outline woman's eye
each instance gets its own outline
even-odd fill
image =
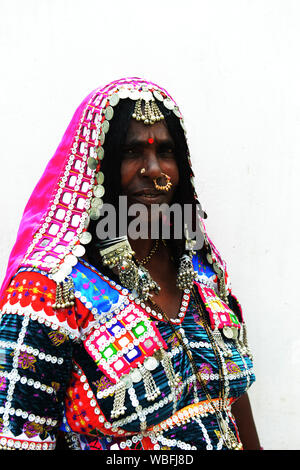
[[[173,157],[174,155],[174,149],[170,147],[169,148],[165,148],[161,149],[159,153],[160,153],[160,155],[169,157]]]
[[[131,158],[138,156],[138,153],[136,149],[132,149],[128,148],[130,149],[124,149],[123,153],[124,157]]]

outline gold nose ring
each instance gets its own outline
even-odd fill
[[[171,179],[167,174],[161,173],[161,176],[157,177],[159,178],[154,178],[153,181],[154,185],[157,190],[162,191],[168,192],[172,186]],[[165,177],[166,181],[166,184],[164,185],[159,185],[157,181],[159,179],[163,177]]]
[[[143,168],[140,170],[140,174],[144,174],[146,170],[147,169]]]

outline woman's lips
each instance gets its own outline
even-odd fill
[[[153,190],[154,189],[146,189],[136,192],[131,195],[129,195],[130,200],[135,200],[138,202],[142,202],[146,204],[153,203],[158,203],[162,202],[165,198],[165,193]]]
[[[144,203],[146,205],[154,203],[159,203],[163,202],[164,198],[164,196],[163,194],[157,195],[150,195],[142,194],[140,195],[133,195],[133,196],[129,198],[134,202]]]

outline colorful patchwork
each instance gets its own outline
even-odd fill
[[[218,297],[213,289],[206,287],[199,283],[197,283],[198,290],[204,304],[208,313],[209,313],[211,328],[214,329],[216,328],[221,329],[226,326],[238,328],[241,328],[239,320],[236,314],[229,308],[227,304]]]
[[[121,306],[125,298],[120,291],[113,287],[103,278],[96,271],[93,276],[93,268],[79,262],[73,269],[71,275],[74,284],[75,296],[85,308],[85,312],[82,310],[78,319],[78,324],[83,334],[87,333],[93,328],[95,323],[105,322],[116,308]],[[123,293],[128,293],[128,291],[123,288]]]
[[[105,373],[113,383],[116,383],[121,376],[128,373],[132,369],[143,363],[146,357],[153,355],[156,350],[167,347],[154,323],[149,320],[142,309],[131,303],[111,320],[104,325],[98,327],[90,334],[85,342],[86,349],[93,358],[101,371]]]

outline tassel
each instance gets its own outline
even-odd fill
[[[179,384],[180,380],[179,374],[175,374],[175,372],[170,358],[167,352],[163,349],[160,349],[162,357],[161,361],[162,365],[163,366],[167,376],[169,385],[171,389],[173,388],[177,388],[178,384]]]
[[[245,323],[242,323],[241,326],[240,333],[239,331],[239,336],[235,342],[238,349],[241,354],[241,355],[248,356],[252,361],[253,357],[248,344],[247,332]]]
[[[55,302],[53,306],[53,309],[59,309],[68,308],[74,306],[74,301],[75,297],[74,292],[74,284],[71,278],[67,276],[66,280],[57,283],[56,294],[56,298]]]
[[[224,441],[229,450],[242,450],[243,446],[242,445],[238,440],[231,429],[230,428],[228,424],[219,412],[217,415],[216,414],[220,430],[221,430]]]
[[[115,394],[114,399],[113,408],[111,412],[111,417],[112,419],[117,418],[119,418],[119,416],[124,415],[126,409],[127,409],[124,404],[125,402],[126,389],[126,385],[124,381],[120,380],[116,386]]]
[[[62,292],[62,288],[61,283],[57,283],[56,292],[56,296],[55,303],[53,305],[53,309],[58,309],[62,308],[63,301]]]
[[[222,336],[221,332],[217,328],[213,330],[212,329],[212,334],[216,343],[221,350],[222,350],[224,357],[232,357],[232,352],[228,346],[225,343]]]
[[[139,369],[143,379],[146,395],[146,397],[148,401],[152,401],[156,399],[160,394],[161,393],[154,380],[152,375],[150,371],[145,368],[142,364],[139,364]]]

